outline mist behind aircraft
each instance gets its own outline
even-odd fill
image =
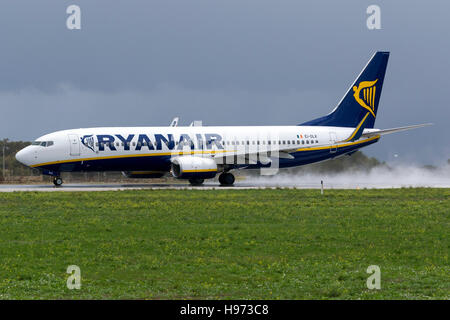
[[[335,173],[305,173],[306,169],[296,174],[280,172],[277,176],[248,176],[237,185],[252,185],[257,186],[311,188],[319,188],[322,180],[324,183],[324,188],[347,188],[351,189],[360,188],[396,188],[419,187],[450,188],[450,165],[447,165],[433,169],[429,169],[418,166],[403,164],[396,164],[392,166],[381,166],[373,168],[367,171],[360,170]]]

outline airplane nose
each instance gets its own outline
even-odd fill
[[[29,166],[31,163],[31,156],[30,151],[28,147],[26,147],[18,152],[15,157],[17,158],[15,159],[25,165]]]

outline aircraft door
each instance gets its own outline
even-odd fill
[[[330,153],[336,153],[337,149],[337,143],[336,145],[337,139],[336,134],[337,133],[333,132],[328,133],[330,134],[330,143],[331,147],[330,149]]]
[[[197,148],[198,152],[198,156],[203,157],[205,157],[206,156],[204,152],[205,148],[205,141],[203,139],[202,135],[198,134],[197,135],[197,144],[198,144]]]
[[[73,156],[79,156],[80,154],[80,146],[79,139],[78,135],[74,134],[70,134],[68,135],[70,146],[70,155]]]

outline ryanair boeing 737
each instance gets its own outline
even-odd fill
[[[220,185],[232,185],[235,181],[232,170],[253,169],[267,169],[293,167],[351,154],[362,148],[379,141],[381,136],[395,132],[421,127],[425,124],[383,130],[374,129],[384,78],[390,52],[376,52],[333,111],[327,115],[298,125],[288,126],[193,126],[185,127],[177,126],[177,120],[170,127],[107,127],[65,130],[44,135],[16,154],[17,160],[26,165],[38,169],[45,175],[53,176],[55,185],[60,186],[63,182],[60,176],[61,172],[90,171],[121,171],[129,178],[158,178],[170,173],[176,178],[189,180],[192,185],[201,185],[205,179],[212,179],[218,174]]]

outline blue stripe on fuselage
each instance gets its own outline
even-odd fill
[[[52,171],[63,172],[90,171],[144,171],[148,170],[165,171],[170,171],[170,155],[131,157],[124,156],[123,158],[117,157],[117,158],[90,160],[76,161],[65,163],[44,165],[36,168]],[[325,160],[355,151],[361,148],[377,142],[380,138],[369,141],[337,148],[336,153],[331,153],[329,149],[325,149],[315,150],[315,149],[299,151],[290,154],[295,158],[289,159],[279,158],[279,167],[284,168],[303,165]],[[268,167],[268,165],[257,164],[244,167],[251,169],[256,169],[262,167]]]

